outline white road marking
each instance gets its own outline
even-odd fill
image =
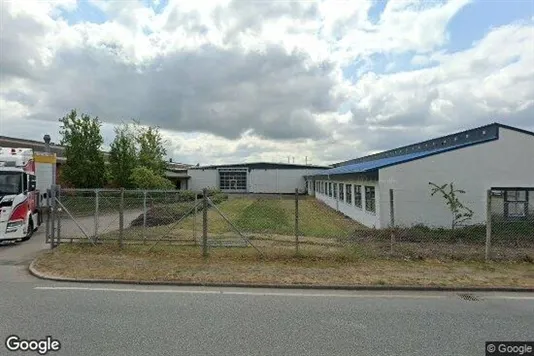
[[[255,296],[270,296],[293,297],[314,297],[343,298],[394,298],[417,299],[440,299],[456,297],[456,293],[452,292],[444,292],[448,294],[433,295],[397,294],[375,294],[371,293],[367,294],[331,293],[317,293],[295,292],[268,292],[217,290],[196,290],[174,289],[147,289],[125,288],[104,288],[82,287],[63,287],[45,286],[43,287],[33,287],[37,290],[82,291],[126,292],[135,293],[160,293],[181,294],[232,295]],[[534,300],[534,296],[516,296],[504,295],[500,296],[488,295],[480,295],[482,300],[492,299],[493,300]]]
[[[445,295],[424,295],[402,294],[358,294],[336,293],[315,293],[293,292],[265,292],[243,291],[215,290],[192,290],[170,289],[143,289],[121,288],[103,288],[81,287],[33,287],[37,290],[84,291],[124,292],[139,293],[159,293],[192,294],[206,294],[211,295],[215,294],[224,295],[264,296],[300,297],[323,297],[346,298],[396,298],[419,299],[441,299],[448,297]]]
[[[482,299],[486,299],[509,300],[534,300],[534,296],[482,296]]]

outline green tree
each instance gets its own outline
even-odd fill
[[[115,186],[126,188],[131,188],[134,186],[131,179],[132,172],[137,166],[137,162],[136,139],[135,134],[129,125],[124,125],[115,127],[115,133],[116,135],[111,145],[109,160],[109,168],[111,178]]]
[[[165,174],[166,164],[165,158],[166,152],[163,139],[157,127],[142,127],[136,122],[137,130],[136,140],[138,145],[138,162],[141,167],[145,167],[152,171],[157,175],[162,176]]]
[[[174,189],[174,185],[171,181],[167,179],[162,176],[158,175],[147,167],[137,167],[133,169],[130,179],[136,188],[141,189],[169,190]]]
[[[452,216],[451,222],[451,226],[452,230],[471,219],[474,213],[471,209],[465,206],[458,198],[458,194],[465,194],[465,190],[455,189],[453,183],[443,185],[439,186],[435,183],[429,182],[432,187],[431,192],[431,196],[433,196],[439,192],[444,199],[450,211]]]
[[[85,114],[78,115],[77,110],[71,110],[71,112],[59,120],[61,123],[60,129],[61,143],[65,148],[65,156],[67,160],[62,172],[62,177],[76,188],[101,188],[105,183],[105,173],[104,158],[103,154],[100,150],[103,143],[103,138],[101,132],[101,123],[97,117],[92,118]]]

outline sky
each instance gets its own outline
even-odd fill
[[[495,122],[534,131],[534,0],[397,0],[320,1],[236,0],[144,0],[140,1],[72,0],[0,0],[0,135],[40,140],[46,132],[59,143],[59,119],[72,109],[100,118],[106,149],[113,140],[115,126],[135,119],[146,125],[158,126],[165,140],[167,154],[174,162],[209,164],[267,161],[324,164],[334,163]]]

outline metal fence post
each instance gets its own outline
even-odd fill
[[[198,199],[198,194],[199,193],[195,192],[194,210],[193,221],[193,235],[195,243],[196,244],[198,244],[197,240],[196,225],[198,209],[197,207]]]
[[[50,201],[51,193],[51,189],[47,189],[46,192],[46,210],[47,214],[46,219],[46,228],[45,226],[46,234],[46,242],[47,244],[50,240],[50,233],[51,213],[51,206]]]
[[[94,240],[96,241],[98,237],[98,226],[99,206],[99,193],[98,189],[95,189],[95,208],[94,227]]]
[[[491,198],[492,198],[491,194],[491,190],[490,188],[487,192],[487,196],[486,217],[486,233],[485,256],[485,260],[486,262],[490,260],[491,258],[491,246],[492,224],[492,219]]]
[[[58,211],[56,216],[57,222],[57,241],[56,245],[57,247],[60,243],[61,239],[61,216],[62,208],[60,207],[59,206]],[[59,185],[57,185],[57,194],[56,198],[60,203],[61,201],[61,186]]]
[[[51,232],[50,239],[50,246],[52,250],[55,246],[54,247],[55,228],[55,221],[56,203],[56,199],[55,201],[56,195],[56,188],[54,184],[51,189],[51,229],[50,234]]]
[[[124,220],[124,188],[121,188],[120,193],[119,217],[119,245],[121,249],[123,246],[123,240]]]
[[[207,257],[208,255],[208,220],[207,222],[208,217],[207,213],[208,207],[207,194],[207,190],[205,187],[203,190],[203,226],[202,247],[202,251],[203,257]]]
[[[296,188],[295,191],[295,250],[298,255],[299,251],[299,225],[298,227],[299,219],[299,209],[298,211],[299,205],[299,195],[298,188]]]
[[[390,254],[393,254],[395,241],[395,234],[394,230],[395,226],[395,222],[394,201],[394,194],[393,189],[389,189],[390,217],[391,232],[390,239]]]
[[[144,191],[143,198],[143,242],[145,245],[146,241],[146,232],[147,214],[147,193],[148,192]]]

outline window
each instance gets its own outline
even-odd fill
[[[513,190],[505,192],[505,210],[507,218],[526,218],[528,211],[528,195],[527,191],[521,190]]]
[[[339,199],[342,201],[344,201],[344,185],[345,184],[341,183],[339,185]]]
[[[375,207],[376,209],[375,202],[375,187],[366,186],[365,189],[365,207],[366,211],[373,212],[375,212]]]
[[[328,196],[332,197],[332,183],[330,182],[328,182]]]
[[[352,184],[347,184],[345,185],[346,191],[346,201],[348,204],[352,204]]]
[[[354,205],[359,208],[362,208],[362,197],[361,186],[359,185],[355,185],[354,188]]]
[[[337,199],[338,195],[337,194],[337,189],[338,185],[337,183],[333,183],[333,198],[336,199]]]
[[[23,175],[19,172],[13,172],[5,171],[0,174],[0,195],[4,195],[19,194],[23,192]]]

